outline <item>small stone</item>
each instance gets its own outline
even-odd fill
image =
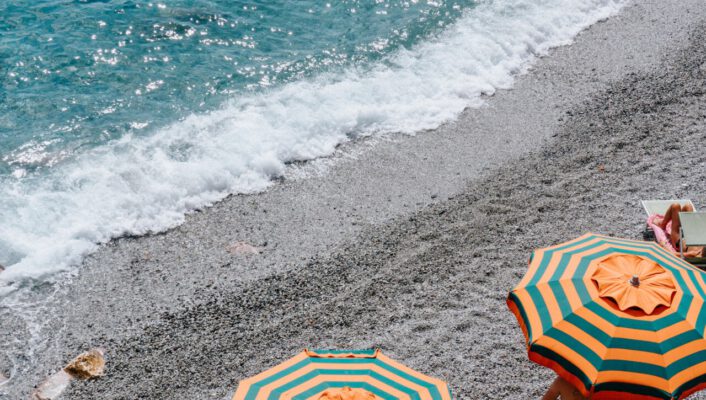
[[[103,375],[105,366],[104,351],[101,349],[94,349],[81,354],[69,363],[65,368],[50,376],[39,385],[32,393],[31,400],[52,400],[57,399],[70,384],[73,379],[89,379],[99,377]]]
[[[103,375],[105,366],[104,351],[101,349],[93,349],[84,353],[83,353],[78,356],[63,369],[72,376],[81,379],[89,379],[101,376]]]
[[[259,254],[263,251],[260,247],[257,247],[250,244],[242,241],[238,241],[231,244],[226,247],[226,251],[231,254]]]

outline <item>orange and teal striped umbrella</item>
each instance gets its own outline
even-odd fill
[[[277,366],[258,375],[241,381],[232,400],[242,400],[289,399],[294,400],[317,399],[353,399],[357,400],[388,399],[451,400],[450,392],[445,382],[419,373],[383,355],[379,350],[323,350],[311,351],[307,350]]]
[[[575,240],[533,252],[526,275],[508,296],[507,303],[517,318],[525,335],[530,359],[552,369],[591,399],[681,399],[706,386],[706,306],[706,273],[666,251],[655,243],[629,240],[588,234]]]

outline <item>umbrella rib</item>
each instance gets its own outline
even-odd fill
[[[673,392],[669,384],[669,377],[667,377],[667,365],[664,358],[665,350],[662,346],[664,341],[660,340],[657,344],[660,349],[660,353],[652,353],[659,357],[662,361],[661,365],[663,373],[661,377],[666,381],[671,394]],[[618,325],[613,328],[614,330],[613,334],[609,335],[609,341],[606,347],[606,353],[613,348],[613,342],[617,339],[615,334],[620,325]],[[601,360],[598,371],[602,370],[602,366],[607,360],[607,354],[604,354],[601,358]],[[597,377],[594,386],[603,382],[598,382],[598,381],[601,372]]]

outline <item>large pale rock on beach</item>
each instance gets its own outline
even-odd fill
[[[58,398],[61,394],[70,384],[73,378],[66,371],[62,370],[52,375],[43,382],[39,386],[32,394],[32,400],[50,400]]]
[[[105,366],[104,351],[101,349],[93,349],[78,356],[58,372],[52,375],[39,385],[32,395],[32,400],[50,400],[58,398],[69,385],[73,379],[89,379],[99,377],[103,375]]]

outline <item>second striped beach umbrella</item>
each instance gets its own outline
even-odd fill
[[[508,296],[507,303],[517,318],[525,335],[530,359],[553,370],[560,376],[572,384],[585,396],[596,399],[681,399],[706,386],[706,306],[706,274],[690,264],[674,256],[655,243],[637,241],[587,234],[575,240],[533,252],[526,275]]]
[[[303,400],[307,399],[336,400],[412,399],[427,400],[451,400],[450,393],[445,382],[427,376],[409,368],[383,355],[378,349],[368,350],[307,350],[277,366],[258,375],[241,381],[232,400],[251,400],[280,399]]]

